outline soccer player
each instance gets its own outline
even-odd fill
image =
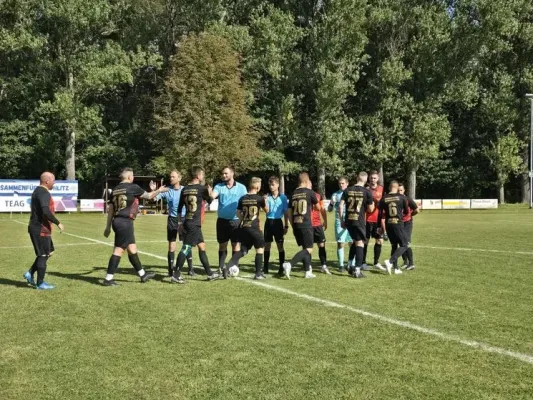
[[[348,179],[345,177],[340,177],[338,181],[339,190],[332,195],[328,210],[331,211],[335,210],[335,236],[337,244],[337,255],[339,266],[339,272],[344,272],[344,249],[345,243],[352,243],[352,239],[347,229],[342,227],[342,222],[345,217],[345,211],[342,216],[339,216],[338,210],[343,193],[348,186]]]
[[[167,192],[160,193],[155,198],[156,202],[164,198],[167,202],[168,211],[167,230],[168,251],[167,255],[168,265],[168,275],[170,278],[173,274],[174,261],[175,257],[176,241],[178,237],[178,211],[183,215],[185,214],[185,208],[178,210],[178,206],[181,195],[181,192],[183,188],[180,183],[182,177],[180,172],[176,170],[172,170],[169,175],[170,181],[170,186]],[[195,276],[192,263],[192,251],[187,260],[189,270],[188,275]],[[150,186],[152,191],[156,190],[156,184],[151,181]],[[180,242],[182,239],[180,236]]]
[[[49,172],[43,172],[40,177],[40,185],[33,192],[31,198],[31,213],[28,227],[28,231],[35,253],[36,257],[33,264],[30,268],[23,276],[29,284],[40,290],[50,290],[56,287],[44,281],[47,267],[47,262],[54,252],[54,245],[51,237],[52,233],[52,224],[56,224],[61,233],[64,229],[64,227],[55,216],[54,201],[50,194],[55,182],[55,176]],[[34,281],[34,275],[37,271],[37,282]]]
[[[374,204],[374,211],[366,215],[366,239],[364,249],[364,254],[363,269],[367,269],[367,264],[366,259],[368,246],[370,242],[371,238],[375,239],[374,250],[374,268],[384,271],[387,270],[379,263],[383,242],[383,235],[379,233],[380,231],[380,221],[378,221],[378,212],[379,214],[378,206],[379,202],[383,196],[384,190],[383,186],[379,185],[379,173],[376,171],[372,171],[369,175],[369,183],[367,187],[371,192]]]
[[[235,172],[233,168],[228,166],[222,170],[222,178],[223,182],[216,185],[211,193],[211,199],[218,199],[217,221],[216,226],[217,241],[219,244],[219,271],[224,268],[227,255],[227,250],[228,242],[231,241],[233,254],[239,250],[239,244],[236,232],[239,225],[239,220],[236,213],[238,202],[241,197],[247,194],[247,188],[242,184],[235,181],[234,176]]]
[[[381,221],[381,232],[387,232],[392,247],[390,259],[385,260],[385,268],[390,275],[393,266],[395,274],[401,274],[402,272],[398,267],[397,262],[398,258],[407,250],[409,245],[403,222],[403,217],[409,206],[406,197],[398,192],[399,185],[397,181],[393,180],[390,184],[389,189],[389,193],[382,198],[379,204],[379,215],[378,217]]]
[[[191,168],[191,175],[192,179],[188,185],[183,188],[178,206],[178,211],[186,206],[186,213],[184,217],[178,213],[178,223],[179,229],[182,233],[183,243],[182,248],[178,255],[173,275],[171,278],[171,282],[182,284],[186,282],[181,277],[181,270],[186,260],[192,251],[192,247],[198,246],[199,258],[206,272],[208,281],[218,278],[218,274],[212,272],[209,263],[202,231],[201,227],[202,223],[202,216],[203,200],[209,200],[211,193],[211,189],[204,185],[205,173],[202,167],[195,166]]]
[[[261,188],[261,179],[255,177],[250,180],[248,193],[239,199],[237,209],[237,215],[240,221],[238,232],[241,247],[239,251],[234,254],[227,266],[223,269],[224,278],[227,278],[228,272],[228,267],[237,266],[240,259],[245,256],[250,248],[254,247],[256,251],[255,260],[255,273],[254,280],[266,279],[262,272],[263,262],[263,255],[265,244],[264,236],[260,229],[259,212],[262,208],[267,214],[269,210],[264,197],[257,195]]]
[[[278,249],[279,257],[279,266],[278,275],[283,275],[283,264],[285,261],[284,238],[288,230],[288,217],[287,213],[288,207],[288,200],[285,195],[279,193],[279,177],[271,177],[269,180],[269,188],[270,192],[266,199],[266,204],[269,211],[267,212],[264,227],[264,237],[265,241],[264,258],[264,272],[268,274],[271,246],[273,241],[275,241]]]
[[[320,194],[318,192],[314,192],[320,206],[320,210],[312,209],[312,215],[311,215],[313,231],[313,242],[318,245],[319,257],[321,265],[321,272],[326,274],[331,275],[331,274],[326,265],[327,261],[327,255],[325,245],[326,243],[325,230],[327,230],[327,214],[326,210],[323,205],[323,201]],[[312,190],[312,186],[310,182],[309,187]]]
[[[139,199],[152,199],[157,195],[167,190],[166,186],[161,186],[158,190],[148,193],[136,184],[133,183],[134,179],[134,174],[132,168],[124,168],[120,175],[121,182],[113,189],[109,203],[107,223],[104,233],[105,238],[109,236],[112,227],[115,234],[114,245],[114,249],[108,264],[107,274],[103,282],[104,286],[116,286],[118,285],[113,278],[122,256],[127,249],[129,261],[137,272],[142,283],[147,282],[155,276],[155,273],[146,273],[140,261],[135,241],[134,230],[134,221],[138,213]]]
[[[338,209],[338,215],[340,219],[344,215],[341,227],[348,229],[354,245],[350,249],[350,260],[355,257],[355,271],[350,266],[350,273],[356,278],[363,278],[365,277],[361,270],[364,256],[364,245],[366,237],[366,231],[365,214],[374,212],[374,206],[371,192],[365,187],[368,177],[367,172],[360,172],[357,177],[357,181],[355,185],[348,187],[343,193]]]
[[[314,234],[311,219],[311,213],[312,207],[320,211],[320,206],[314,192],[309,187],[311,183],[308,173],[304,172],[299,174],[299,185],[292,195],[288,207],[288,214],[289,218],[297,244],[303,248],[295,255],[290,262],[285,262],[283,265],[285,276],[290,280],[290,274],[293,266],[302,260],[305,271],[305,278],[315,278],[316,276],[312,274],[311,265],[311,256],[313,249]]]
[[[418,206],[415,201],[405,194],[405,186],[401,183],[399,185],[398,192],[403,195],[406,196],[408,204],[408,208],[405,213],[403,218],[404,226],[405,231],[409,245],[408,249],[402,256],[404,262],[404,266],[405,270],[414,270],[415,268],[413,254],[411,246],[410,246],[412,238],[413,222],[413,218],[419,211]]]

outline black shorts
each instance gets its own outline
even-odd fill
[[[294,228],[293,231],[297,244],[305,249],[312,248],[313,248],[314,242],[313,243],[314,235],[314,231],[312,227],[310,228]]]
[[[349,225],[348,224],[347,229],[353,241],[365,241],[366,239],[366,234],[365,227],[357,225]]]
[[[264,227],[264,239],[266,243],[271,243],[275,240],[276,243],[284,243],[284,227],[282,219],[266,219]]]
[[[134,228],[132,219],[120,217],[113,218],[112,227],[115,234],[114,246],[119,248],[125,249],[131,244],[135,244]]]
[[[317,226],[313,227],[313,242],[317,244],[326,242],[325,232],[324,231],[323,226]]]
[[[185,222],[183,225],[183,231],[182,240],[184,245],[196,246],[197,244],[205,242],[204,241],[203,235],[202,231],[201,226],[199,226]]]
[[[35,231],[28,229],[28,231],[36,256],[48,256],[55,251],[51,236],[41,236],[40,231]]]
[[[225,243],[230,241],[234,243],[239,242],[238,234],[237,230],[239,226],[239,220],[229,220],[218,217],[216,225],[217,243]]]
[[[177,239],[179,234],[179,240],[182,241],[182,236],[179,232],[178,227],[179,229],[178,218],[179,217],[173,217],[169,216],[168,218],[167,225],[167,241],[170,242],[175,242]]]
[[[404,228],[407,239],[409,243],[411,243],[413,227],[413,221],[412,219],[404,223]]]
[[[397,224],[387,224],[386,229],[391,245],[398,245],[401,247],[405,247],[409,245],[409,243],[406,232],[404,228],[404,224],[402,222]]]
[[[382,226],[376,222],[367,222],[366,225],[366,239],[374,238],[375,239],[382,239],[384,235],[378,234],[378,229]]]
[[[260,248],[264,248],[265,244],[263,233],[259,229],[249,228],[241,228],[238,230],[239,240],[241,244],[241,248],[244,247],[250,250],[253,246],[256,249]]]

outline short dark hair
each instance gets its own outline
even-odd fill
[[[311,181],[310,180],[309,174],[306,172],[300,172],[298,179],[300,184],[307,182]]]
[[[377,170],[373,170],[368,173],[369,176],[374,175],[378,175],[379,177],[379,172]]]
[[[120,178],[123,179],[124,179],[131,173],[133,173],[133,169],[129,167],[124,167],[126,168],[123,168],[120,174]]]
[[[276,176],[271,176],[269,179],[269,183],[275,182],[279,184],[280,183],[280,179]]]
[[[192,179],[196,178],[201,172],[205,172],[204,171],[203,167],[199,166],[192,166],[190,170],[190,174]]]
[[[223,171],[224,169],[228,169],[234,173],[235,175],[235,168],[229,165],[227,165],[223,167],[222,170]]]
[[[347,182],[348,183],[349,183],[349,179],[345,176],[340,176],[337,181],[339,182],[339,181],[343,180]]]

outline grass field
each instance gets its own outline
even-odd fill
[[[49,263],[47,281],[57,286],[56,291],[40,292],[27,287],[21,276],[35,258],[26,231],[27,215],[0,216],[0,315],[2,346],[0,350],[0,399],[407,399],[533,399],[533,227],[531,210],[515,207],[493,211],[426,211],[416,217],[413,241],[417,270],[399,276],[368,273],[368,279],[358,280],[337,274],[306,280],[298,267],[290,281],[271,277],[260,285],[250,279],[254,254],[245,257],[240,279],[205,282],[202,275],[185,285],[171,285],[161,279],[166,273],[166,220],[160,216],[140,216],[136,222],[136,235],[143,265],[160,274],[157,280],[141,285],[125,257],[115,278],[121,287],[101,287],[111,249],[102,234],[105,222],[102,215],[61,215],[66,234],[53,233],[57,251]],[[208,214],[204,231],[211,265],[218,264],[213,215]],[[332,229],[327,231],[329,265],[337,265]],[[297,250],[290,233],[286,245],[288,258]],[[195,265],[200,265],[195,251]]]

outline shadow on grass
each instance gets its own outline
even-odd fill
[[[27,282],[15,280],[8,279],[4,278],[0,278],[0,285],[12,286],[16,287],[25,288],[32,288],[32,286],[27,283]]]

